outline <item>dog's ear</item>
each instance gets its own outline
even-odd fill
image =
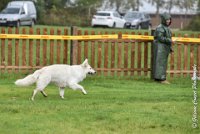
[[[85,60],[82,64],[83,67],[87,67],[88,65],[88,59],[85,59]]]
[[[88,59],[86,58],[84,62],[82,64],[88,63]]]

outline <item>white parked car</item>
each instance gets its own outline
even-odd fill
[[[125,24],[125,22],[126,22],[118,12],[114,11],[99,11],[93,16],[92,21],[92,25],[93,27],[98,26],[103,26],[117,28],[124,28]]]

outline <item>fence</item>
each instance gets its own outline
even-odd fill
[[[152,34],[148,32],[144,32],[134,31],[124,32],[119,30],[115,31],[98,31],[78,29],[77,28],[71,29],[67,27],[48,28],[46,27],[33,29],[31,28],[20,28],[22,29],[8,28],[8,29],[1,27],[1,34],[17,34],[21,33],[24,37],[20,39],[8,38],[1,38],[0,43],[0,66],[1,72],[12,72],[31,71],[42,67],[47,65],[54,64],[80,64],[87,57],[92,67],[96,69],[99,75],[110,76],[144,76],[142,75],[149,76],[151,72],[152,50],[152,40],[139,40],[139,41],[128,39],[117,39],[95,40],[87,40],[87,38],[80,40],[49,39],[44,35],[106,35],[110,34],[114,35],[119,33],[133,35],[148,35]],[[171,77],[178,76],[189,76],[192,72],[192,67],[195,63],[198,67],[198,70],[200,70],[200,51],[200,45],[197,43],[187,43],[178,44],[174,45],[174,53],[170,55],[169,61],[168,72]],[[25,35],[42,35],[43,39],[27,39]],[[192,34],[184,37],[200,37],[200,34]],[[174,36],[180,37],[184,36],[181,34],[175,34]]]

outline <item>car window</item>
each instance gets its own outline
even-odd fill
[[[96,16],[110,16],[110,13],[96,13]]]
[[[128,12],[125,16],[125,18],[141,18],[141,14],[140,13]]]
[[[25,14],[25,12],[24,8],[22,8],[21,13],[21,14]]]
[[[119,13],[115,12],[112,14],[116,17],[120,18],[121,16],[120,17]]]
[[[145,17],[148,19],[150,19],[150,16],[147,14],[145,14]]]
[[[18,14],[20,10],[20,8],[8,8],[4,9],[1,13],[4,14]]]
[[[145,15],[141,13],[140,16],[140,18],[144,19],[145,17]]]

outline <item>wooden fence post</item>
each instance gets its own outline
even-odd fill
[[[57,49],[56,47],[57,51],[57,64],[60,64],[61,62],[60,58],[61,60],[61,40],[57,40]],[[57,29],[57,35],[61,35],[61,29]]]
[[[117,77],[118,75],[120,77],[122,73],[121,68],[123,68],[122,65],[122,40],[117,41],[118,43],[118,51],[117,49],[118,53],[117,62],[117,66],[119,69],[117,73]],[[121,39],[122,38],[122,34],[120,31],[118,34],[118,39]]]
[[[63,55],[63,64],[68,64],[68,40],[64,40],[64,47],[63,52],[64,50]],[[68,35],[68,29],[64,29],[64,35]]]
[[[71,45],[70,52],[70,65],[71,65],[77,64],[77,45],[78,41],[76,40],[71,40],[71,44],[70,47]],[[77,28],[78,27],[74,26],[72,27],[71,28],[71,35],[74,35],[72,36],[77,35]]]
[[[150,78],[153,79],[154,77],[153,78],[154,72],[154,51],[153,53],[154,49],[154,45],[152,44],[154,44],[152,40],[151,47],[151,67],[150,68],[151,74]],[[155,29],[152,29],[151,32],[151,36],[154,36]]]
[[[30,39],[29,42],[29,66],[32,67],[33,67],[33,39]],[[32,35],[34,34],[32,33],[34,33],[32,28],[29,29],[29,34]]]
[[[22,39],[22,66],[25,67],[27,66],[27,58],[26,60],[27,47],[26,42],[27,44],[27,39]],[[24,27],[22,30],[22,34],[27,34],[26,30]]]
[[[1,54],[0,53],[1,58],[0,59],[1,59],[0,63],[1,67],[2,67],[0,71],[3,72],[5,71],[6,63],[5,59],[6,61],[5,56],[5,39],[1,39],[1,52],[0,50]],[[5,28],[1,28],[1,33],[4,34],[6,33]]]
[[[19,67],[19,54],[20,56],[19,49],[20,51],[19,44],[19,39],[16,39],[15,42],[15,64],[14,65],[18,67]],[[19,28],[16,28],[15,30],[15,34],[19,34]],[[19,68],[17,69],[16,67],[15,72],[19,72]]]
[[[55,41],[54,40],[50,40],[50,64],[54,64],[54,51]],[[50,35],[54,35],[55,33],[54,29],[52,27],[50,30]]]
[[[36,41],[36,66],[40,66],[41,64],[40,65],[41,61],[41,56],[40,55],[41,47],[40,43],[41,45],[40,41],[41,42],[38,38]],[[38,27],[36,30],[37,35],[40,35],[41,34],[40,30],[41,31]]]
[[[13,62],[12,57],[13,53],[12,49],[13,51],[12,39],[8,39],[8,45],[7,43],[8,47],[7,57],[8,55],[7,59],[7,63],[8,69],[7,71],[10,72],[12,72],[12,68],[9,67],[12,66],[12,60]],[[12,28],[9,27],[8,30],[8,34],[12,34],[13,33]]]
[[[42,49],[43,57],[43,64],[41,65],[46,66],[47,64],[47,39],[44,39],[43,42],[43,51]],[[47,28],[44,28],[43,31],[43,35],[47,35]]]

